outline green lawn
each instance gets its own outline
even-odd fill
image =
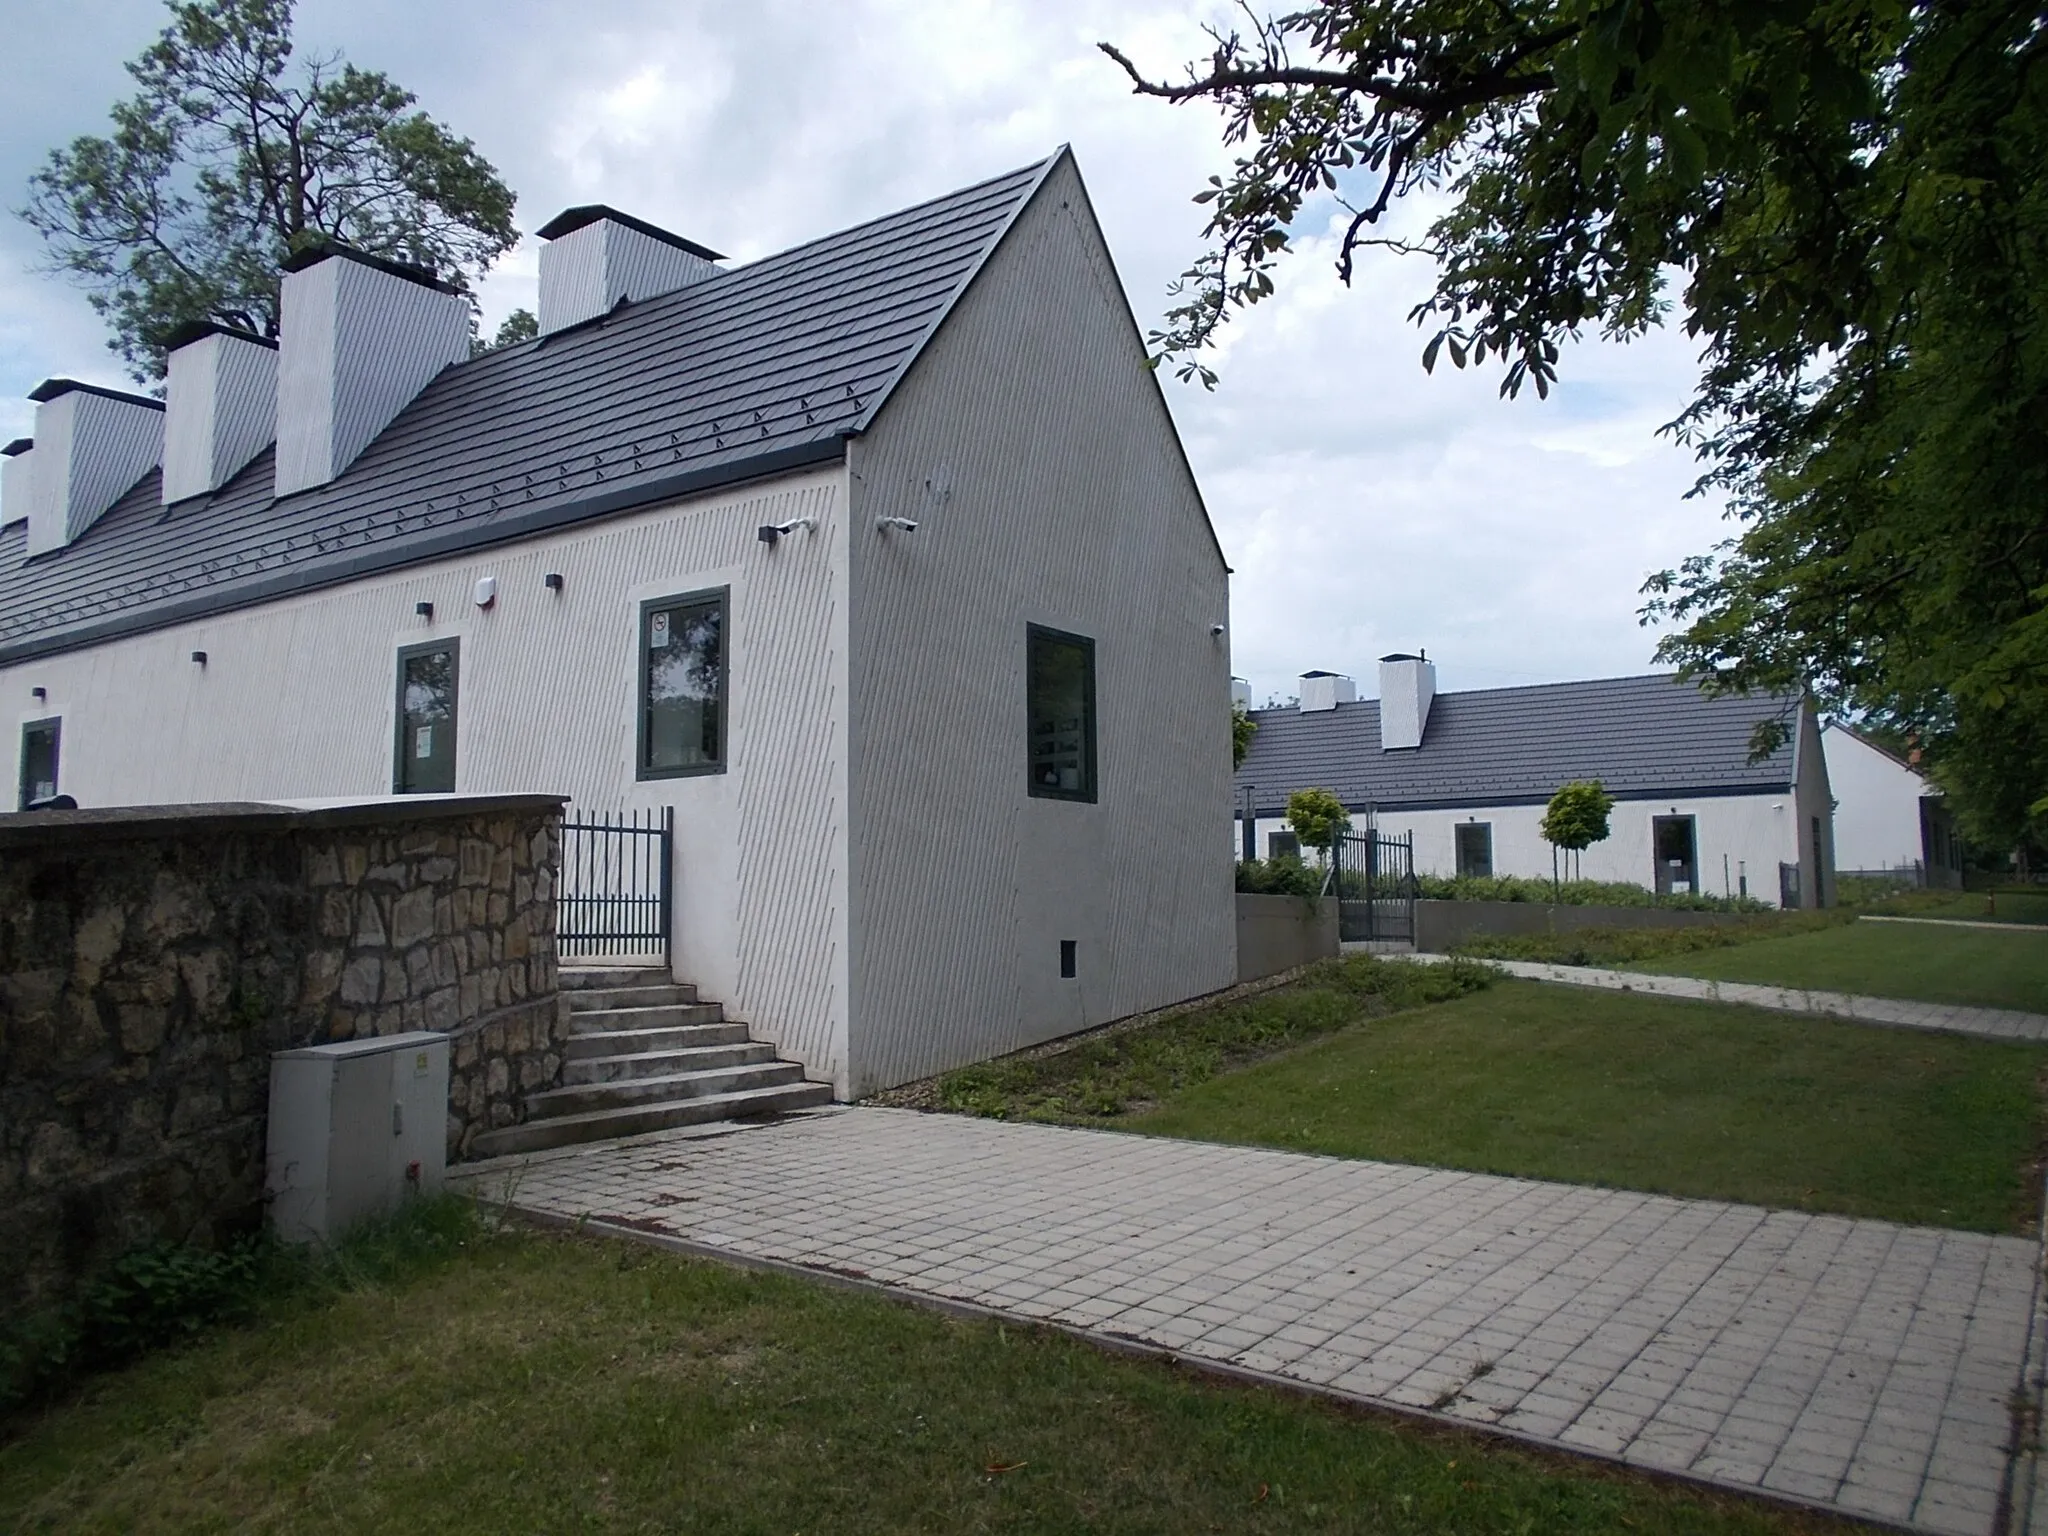
[[[1927,1001],[2048,1012],[2048,934],[1917,923],[1855,922],[1814,932],[1645,961],[1637,968],[1665,973]]]
[[[407,1277],[271,1307],[261,1323],[225,1330],[96,1383],[53,1409],[0,1427],[0,1528],[22,1532],[1036,1532],[1770,1533],[1848,1531],[1845,1525],[1276,1393],[1203,1380],[1040,1332],[950,1320],[868,1296],[592,1240],[474,1231],[462,1247]]]
[[[1916,900],[1898,904],[1899,911],[1928,917],[2048,926],[2048,892],[1999,892],[1993,893],[1916,893]]]
[[[1514,981],[1453,1002],[1374,1020],[1283,1056],[1187,1089],[1151,1111],[1117,1122],[1158,1134],[1460,1168],[1995,1232],[2024,1231],[2036,1209],[2029,1166],[2042,1134],[2036,1075],[2048,1064],[2048,1048],[1894,1030],[1753,1009]]]

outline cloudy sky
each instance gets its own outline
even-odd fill
[[[391,73],[434,116],[473,139],[519,194],[522,229],[571,204],[602,200],[746,260],[1074,146],[1142,328],[1156,324],[1170,279],[1199,252],[1200,215],[1188,198],[1225,160],[1212,111],[1135,100],[1093,43],[1107,38],[1162,73],[1203,51],[1199,23],[1222,7],[1127,0],[752,0],[300,0],[298,45]],[[1724,536],[1717,507],[1682,498],[1695,473],[1689,456],[1654,434],[1683,405],[1693,374],[1691,349],[1674,330],[1625,348],[1592,342],[1565,351],[1562,386],[1547,402],[1498,400],[1495,376],[1421,372],[1419,335],[1403,318],[1432,275],[1419,259],[1369,260],[1349,291],[1334,280],[1325,207],[1290,262],[1280,294],[1234,324],[1215,393],[1169,381],[1166,392],[1233,568],[1233,666],[1265,701],[1310,667],[1352,672],[1370,695],[1377,655],[1426,648],[1446,688],[1490,687],[1646,670],[1655,638],[1634,619],[1641,578]],[[9,46],[0,60],[0,203],[13,209],[47,148],[104,127],[106,109],[130,84],[121,67],[164,25],[158,0],[0,0]],[[28,389],[51,374],[124,382],[84,297],[37,271],[38,237],[12,216],[0,216],[0,439],[29,431]],[[484,285],[485,328],[535,296],[535,253],[530,239]]]

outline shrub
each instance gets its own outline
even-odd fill
[[[1240,860],[1236,866],[1236,889],[1239,893],[1315,897],[1321,893],[1323,872],[1307,866],[1300,859],[1283,857],[1266,860]]]
[[[1680,892],[1660,897],[1646,887],[1629,882],[1567,881],[1557,884],[1537,878],[1504,876],[1480,878],[1419,875],[1419,893],[1424,899],[1441,900],[1522,902],[1550,905],[1598,905],[1754,913],[1776,910],[1752,897],[1730,897]]]

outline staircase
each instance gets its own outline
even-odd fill
[[[564,1050],[563,1086],[527,1096],[527,1121],[478,1135],[470,1155],[483,1159],[702,1123],[774,1115],[829,1103],[830,1085],[805,1081],[801,1065],[779,1059],[772,1045],[751,1040],[746,1024],[726,1021],[722,1004],[698,1002],[694,986],[669,982],[665,972],[639,967],[563,966],[558,979],[571,1011],[572,1032]]]

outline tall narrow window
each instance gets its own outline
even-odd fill
[[[397,733],[394,793],[452,793],[456,786],[456,755],[459,646],[451,639],[401,649],[398,667]]]
[[[723,771],[726,765],[725,631],[728,593],[724,589],[643,603],[640,624],[639,778],[652,779]]]
[[[60,720],[52,718],[25,724],[22,730],[19,793],[19,808],[25,810],[34,804],[54,797],[58,792],[58,777]]]
[[[1653,817],[1653,841],[1655,858],[1654,889],[1659,894],[1670,894],[1678,891],[1699,892],[1695,818],[1687,814]]]
[[[1493,871],[1491,824],[1474,822],[1455,825],[1456,871],[1459,878],[1490,879]]]
[[[1087,802],[1097,801],[1094,644],[1087,638],[1033,625],[1027,627],[1028,788],[1031,796]]]

